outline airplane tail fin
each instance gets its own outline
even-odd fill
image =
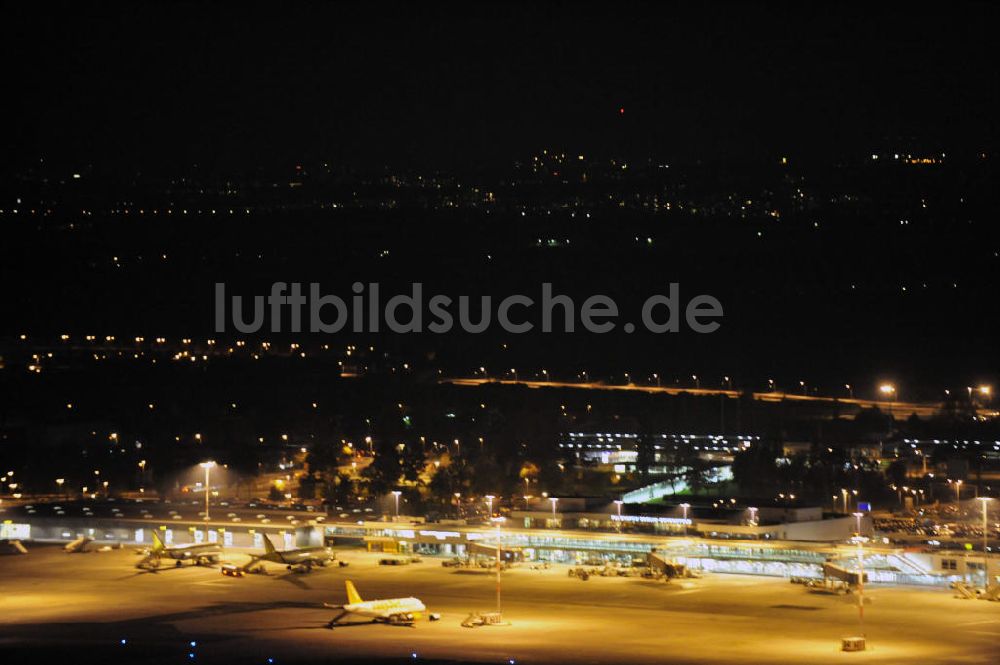
[[[153,552],[159,552],[165,549],[165,547],[157,532],[154,530],[152,531],[153,549],[152,547]]]
[[[265,552],[268,554],[275,553],[276,549],[271,541],[267,535],[268,534],[262,534],[263,544],[264,544]]]
[[[350,580],[346,580],[345,583],[347,594],[348,604],[355,604],[363,602],[363,601],[352,582]]]

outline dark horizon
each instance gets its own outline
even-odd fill
[[[176,5],[65,5],[55,11],[5,1],[8,31],[4,47],[4,80],[13,108],[4,152],[26,163],[38,158],[156,170],[197,163],[221,172],[308,160],[330,160],[347,166],[473,169],[482,164],[505,164],[544,146],[610,157],[735,161],[782,153],[823,158],[878,150],[987,151],[994,147],[998,81],[990,50],[997,9],[989,3],[964,3],[946,17],[902,6],[829,9],[810,14],[796,7],[739,3],[700,9],[632,3],[614,11],[561,3],[540,7],[499,5],[369,8],[339,5],[300,5],[278,14],[263,7]]]

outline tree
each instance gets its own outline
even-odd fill
[[[905,484],[907,476],[907,466],[905,461],[901,459],[897,459],[890,464],[886,470],[886,475],[890,482],[898,486],[901,486]]]
[[[333,480],[326,483],[324,493],[327,502],[339,506],[345,506],[351,503],[354,496],[353,485],[352,479],[347,474],[338,474]]]
[[[709,468],[704,460],[700,457],[696,451],[692,451],[686,456],[683,475],[685,482],[693,494],[698,494],[707,485],[707,476]]]
[[[395,445],[385,440],[379,440],[374,452],[374,460],[362,471],[362,475],[368,482],[368,491],[370,495],[378,496],[383,495],[398,484],[402,473],[399,451]]]

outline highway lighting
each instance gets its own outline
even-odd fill
[[[879,391],[889,402],[889,412],[891,417],[893,414],[893,404],[891,403],[898,399],[896,387],[890,383],[884,383],[879,386]]]

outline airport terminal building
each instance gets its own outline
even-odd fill
[[[982,557],[978,553],[937,551],[896,547],[873,540],[860,551],[840,537],[826,541],[786,537],[795,523],[768,526],[712,524],[678,518],[651,518],[657,522],[640,524],[577,514],[576,523],[539,528],[523,524],[535,516],[514,514],[498,526],[402,519],[398,521],[324,521],[322,517],[286,524],[233,523],[178,520],[171,522],[143,519],[58,517],[33,516],[4,522],[2,540],[66,542],[85,535],[99,543],[146,547],[151,544],[154,530],[165,543],[219,543],[225,548],[262,550],[264,533],[280,548],[327,544],[400,554],[416,554],[446,557],[492,557],[498,544],[511,561],[540,562],[577,565],[632,564],[653,553],[697,571],[821,579],[824,564],[831,563],[856,570],[859,554],[870,582],[888,584],[946,585],[982,574]],[[804,520],[801,534],[819,528]],[[611,529],[597,530],[598,523]]]

